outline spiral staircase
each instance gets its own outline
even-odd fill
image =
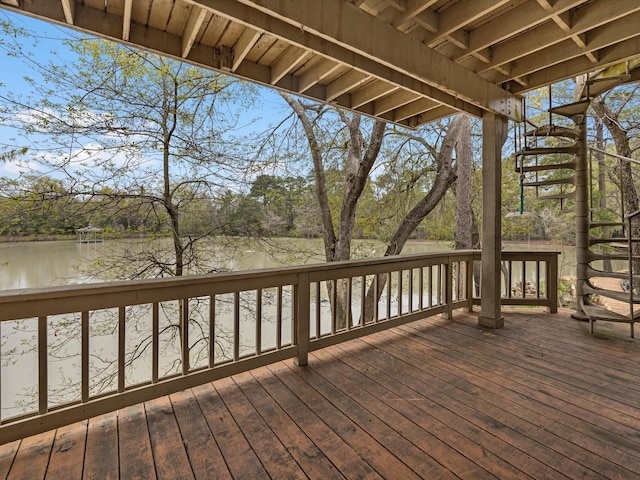
[[[630,237],[632,217],[640,216],[640,211],[612,221],[596,221],[600,216],[592,199],[587,142],[586,115],[592,98],[619,84],[629,81],[630,76],[626,74],[591,78],[584,83],[574,102],[549,109],[549,124],[524,131],[524,138],[516,156],[516,171],[520,173],[521,188],[535,188],[537,199],[559,201],[562,209],[573,207],[576,215],[577,307],[574,318],[589,321],[591,334],[596,321],[621,322],[630,324],[630,336],[634,338],[634,323],[640,320],[640,310],[635,307],[640,301],[640,274],[634,274],[633,260],[640,257],[632,253],[638,249],[633,247],[640,239]],[[624,267],[616,271],[606,271],[603,267],[605,260],[624,262]],[[558,120],[566,125],[554,125],[554,120]],[[563,117],[571,121],[563,121],[558,117]]]

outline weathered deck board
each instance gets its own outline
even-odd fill
[[[117,415],[115,412],[90,419],[88,423],[83,478],[87,480],[96,480],[100,479],[109,480],[117,480],[119,475]]]
[[[457,313],[454,322],[434,317],[311,353],[308,368],[298,368],[286,361],[52,431],[0,447],[0,479],[79,478],[469,478],[640,479],[640,342],[627,339],[626,325],[604,324],[591,336],[586,323],[572,321],[566,313],[554,315],[523,309],[505,310],[506,328],[494,331],[477,329],[473,315]]]

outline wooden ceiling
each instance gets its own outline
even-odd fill
[[[518,94],[544,85],[623,62],[640,54],[640,0],[76,0],[0,0],[0,6],[218,70],[249,80],[338,105],[399,124],[414,126],[463,110],[480,117],[485,110],[519,119],[521,105]]]

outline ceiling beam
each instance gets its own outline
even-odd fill
[[[271,79],[270,84],[275,85],[287,74],[294,71],[312,56],[312,52],[295,46],[289,46],[285,52],[271,65]]]
[[[186,59],[192,47],[198,33],[207,14],[206,10],[197,7],[193,7],[183,33],[182,36],[182,57]]]
[[[370,78],[368,75],[354,70],[350,70],[326,86],[326,101],[331,101],[353,89],[367,82]]]
[[[639,36],[638,24],[640,24],[640,10],[593,30],[588,34],[589,42],[585,48],[579,48],[572,39],[568,39],[558,44],[522,58],[517,63],[511,70],[509,76],[503,80],[510,80],[516,77],[521,77],[583,55],[588,54],[593,54],[587,57],[593,67],[597,60],[597,51],[612,45],[620,41]]]
[[[455,4],[443,13],[439,15],[438,30],[434,34],[426,36],[424,40],[427,45],[432,48],[436,46],[449,35],[462,28],[472,22],[507,4],[511,0],[474,0],[472,1],[463,1]]]
[[[459,113],[458,111],[447,106],[439,106],[434,108],[420,114],[415,126],[433,122],[434,121]],[[408,122],[407,126],[411,126]]]
[[[454,106],[465,103],[512,118],[520,118],[519,101],[516,97],[436,52],[417,40],[411,38],[386,23],[342,0],[324,0],[320,2],[306,2],[303,9],[298,3],[275,0],[187,0],[247,25],[253,25],[283,39],[335,59],[362,71],[395,83],[396,75],[388,73],[381,75],[376,63],[403,75],[424,83],[431,88],[420,88],[419,94],[428,96],[438,102]],[[403,82],[401,86],[411,87],[415,82]],[[484,4],[485,0],[474,0],[473,5],[478,1]],[[499,4],[509,0],[499,0]]]
[[[351,94],[351,108],[358,108],[379,98],[398,89],[398,87],[379,80],[377,80]]]
[[[303,93],[315,85],[321,82],[325,78],[330,75],[342,66],[341,64],[328,60],[323,59],[312,66],[299,77],[298,88],[298,93]]]
[[[527,87],[510,82],[511,88],[514,92],[519,93],[537,88],[541,86],[560,81],[578,75],[588,73],[598,68],[608,67],[624,61],[629,60],[638,56],[638,51],[639,37],[634,37],[624,41],[603,49],[599,52],[597,64],[594,65],[587,57],[581,56],[558,64],[552,67],[537,71],[527,76]]]
[[[396,16],[391,22],[394,27],[402,31],[409,27],[410,23],[415,17],[431,7],[438,0],[408,0],[407,2],[405,11]],[[433,11],[433,15],[437,18],[437,14]]]
[[[374,116],[380,116],[384,114],[418,99],[415,93],[404,90],[398,90],[375,101],[373,107],[373,112]]]
[[[75,0],[61,0],[63,10],[65,18],[66,23],[70,25],[74,25],[74,16],[75,4]]]
[[[520,59],[524,56],[562,42],[568,37],[555,23],[547,22],[525,32],[512,39],[507,40],[492,48],[492,58],[490,63],[480,69],[477,73],[482,73],[504,64]],[[638,11],[640,11],[640,2],[613,2],[609,0],[597,0],[575,10],[571,33],[573,35],[582,34],[607,23]]]
[[[477,53],[510,37],[549,20],[553,15],[562,13],[583,3],[588,0],[559,0],[548,10],[543,9],[538,3],[529,1],[515,8],[508,13],[492,20],[469,32],[469,48],[459,56],[455,61],[462,61],[475,53]]]
[[[428,99],[421,98],[396,109],[391,112],[392,114],[387,119],[396,123],[398,123],[421,114],[440,105]]]
[[[122,40],[128,41],[129,39],[131,23],[131,16],[132,10],[133,0],[125,0],[124,5],[123,17],[122,26]]]
[[[457,91],[446,92],[432,86],[417,75],[408,75],[397,69],[372,59],[372,54],[362,55],[309,32],[308,28],[302,28],[298,25],[288,23],[242,4],[235,0],[183,0],[189,3],[199,5],[217,15],[238,23],[267,31],[273,36],[337,62],[401,87],[476,116],[481,116],[483,107],[469,102]],[[478,83],[471,82],[471,78],[467,78],[470,93],[475,92],[481,99],[480,103],[488,105],[483,108],[495,108],[496,113],[519,118],[519,109],[509,110],[516,103],[515,96],[483,79]],[[454,65],[456,72],[462,75],[470,75],[474,79],[478,78],[475,74],[433,52],[439,58],[431,66],[422,64],[421,69],[430,75],[436,74],[446,85],[446,78],[459,78],[442,65]],[[390,25],[380,21],[354,7],[339,0],[343,7],[348,6],[370,19],[374,19],[376,27],[383,26],[398,35],[405,36]],[[414,54],[403,52],[403,57],[409,65],[416,65],[412,58],[420,58]],[[393,42],[387,42],[387,50],[392,48]],[[318,6],[326,5],[324,0]],[[362,37],[371,37],[362,33]]]
[[[261,36],[261,32],[250,28],[245,28],[244,30],[234,45],[232,71],[236,70]]]

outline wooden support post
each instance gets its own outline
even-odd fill
[[[482,272],[481,313],[478,319],[479,326],[490,328],[500,328],[505,324],[501,311],[501,270],[500,266],[501,258],[501,179],[501,167],[502,147],[507,137],[507,118],[486,112],[483,116],[483,209],[482,234]]]
[[[299,275],[298,284],[294,286],[295,318],[294,324],[295,330],[295,342],[298,348],[298,352],[296,357],[294,357],[294,364],[297,366],[304,366],[308,364],[308,357],[310,333],[310,290],[309,277],[308,273],[304,272]]]

